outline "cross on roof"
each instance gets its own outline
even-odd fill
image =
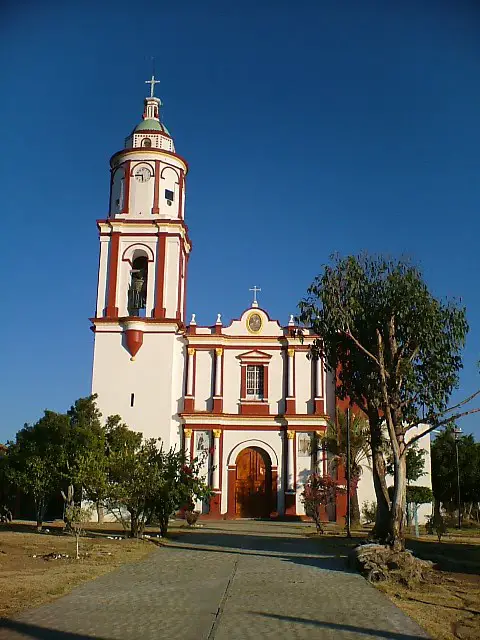
[[[146,84],[150,84],[151,85],[150,92],[150,97],[154,97],[155,84],[159,84],[160,82],[159,80],[155,80],[155,78],[153,74],[150,80],[145,81]]]
[[[255,285],[254,287],[249,289],[249,291],[252,291],[254,295],[252,306],[258,306],[257,296],[257,292],[261,292],[261,288],[259,288]]]

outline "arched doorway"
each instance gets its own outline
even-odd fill
[[[269,517],[274,508],[272,501],[272,468],[270,458],[266,452],[258,447],[249,447],[242,450],[238,455],[236,461],[235,496],[235,513],[236,517],[253,518]]]

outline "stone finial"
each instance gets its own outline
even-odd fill
[[[222,324],[221,315],[221,313],[218,313],[217,317],[216,324]]]
[[[295,325],[294,316],[295,315],[291,314],[290,317],[289,321],[288,326],[293,326]]]
[[[196,325],[196,314],[194,313],[192,313],[192,316],[190,321],[190,325]]]

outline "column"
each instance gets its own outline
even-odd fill
[[[187,374],[186,395],[184,405],[184,410],[187,412],[192,412],[194,409],[194,372],[195,352],[195,348],[188,348],[187,370]]]
[[[221,429],[213,429],[213,464],[212,485],[212,489],[219,489],[220,477],[220,461],[219,444],[221,433]]]
[[[292,516],[296,515],[296,503],[295,480],[295,462],[294,458],[295,452],[294,447],[295,431],[289,429],[286,433],[287,438],[286,457],[286,477],[285,506],[285,516]]]
[[[288,430],[287,433],[287,491],[294,491],[294,444],[295,432]]]
[[[104,314],[107,317],[118,318],[118,307],[116,306],[117,288],[118,261],[119,259],[119,247],[120,233],[114,230],[111,234],[109,249],[108,266],[107,305]]]
[[[222,379],[223,349],[218,347],[215,351],[215,383],[214,387],[213,410],[215,413],[219,413],[223,411],[222,384]]]
[[[324,400],[323,379],[323,363],[321,358],[317,358],[313,361],[315,368],[315,376],[314,374],[315,384],[314,396],[315,414],[325,414]]]
[[[184,431],[184,450],[187,461],[191,460],[191,445],[192,433],[192,429],[185,428]]]
[[[325,432],[319,431],[315,431],[316,439],[316,446],[317,444],[316,453],[316,467],[315,471],[321,476],[325,476],[325,451],[322,442],[322,438]]]
[[[222,431],[221,429],[213,429],[213,460],[212,483],[213,496],[211,497],[210,504],[210,516],[220,516],[221,504],[221,490],[220,486],[221,482],[220,465],[220,446]]]
[[[295,400],[295,387],[294,380],[295,370],[294,365],[295,351],[293,348],[289,348],[287,352],[287,388],[286,411],[287,414],[292,414],[296,413]]]

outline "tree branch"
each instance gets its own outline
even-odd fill
[[[380,365],[378,358],[365,348],[352,333],[349,327],[347,326],[346,330],[343,330],[343,333],[352,340],[355,344],[361,351],[375,362],[380,369]]]
[[[420,434],[418,434],[413,438],[406,443],[406,448],[409,447],[420,439],[424,436],[430,433],[434,430],[449,423],[450,422],[466,416],[472,414],[480,412],[480,407],[456,414],[455,414],[440,421],[431,426]],[[422,423],[417,423],[412,425],[407,428],[407,431],[417,426]]]

